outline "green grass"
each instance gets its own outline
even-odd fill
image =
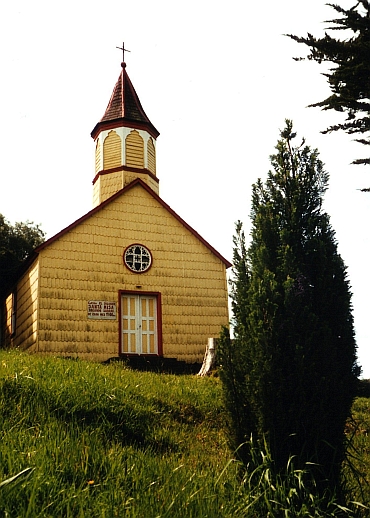
[[[138,517],[142,518],[189,517],[252,517],[339,516],[340,509],[333,503],[318,502],[307,490],[305,474],[294,470],[293,461],[287,468],[288,476],[280,480],[274,475],[271,459],[262,452],[258,453],[254,466],[242,482],[237,475],[240,466],[234,461],[228,449],[226,433],[226,416],[222,405],[221,388],[218,378],[201,378],[130,371],[121,364],[100,365],[87,362],[32,356],[14,351],[0,351],[0,517],[64,517]],[[370,399],[357,399],[356,422],[347,431],[355,436],[357,447],[356,469],[361,465],[363,490],[369,468],[367,431],[370,427],[368,416]],[[370,492],[364,489],[362,495],[356,490],[355,499],[370,500]],[[354,488],[356,479],[350,478]]]
[[[229,492],[235,489],[235,467],[233,463],[221,474],[229,458],[224,431],[225,417],[220,400],[220,387],[217,379],[202,379],[192,376],[163,375],[129,371],[119,364],[101,365],[84,362],[31,356],[14,352],[0,352],[0,390],[1,422],[0,481],[5,480],[30,467],[33,471],[0,488],[0,514],[11,517],[128,516],[133,517],[198,516],[201,508],[204,516],[222,516],[224,502],[230,500]]]
[[[346,434],[348,438],[349,446],[347,452],[347,462],[344,468],[344,475],[347,481],[347,484],[352,491],[352,497],[358,501],[363,502],[370,508],[370,398],[360,397],[355,400],[352,409],[352,418],[347,422]],[[370,509],[367,514],[363,514],[370,517]]]

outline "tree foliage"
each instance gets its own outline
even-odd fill
[[[241,223],[237,222],[234,243],[234,256],[232,288],[234,339],[231,340],[226,329],[222,333],[220,347],[221,376],[227,405],[231,420],[231,437],[234,448],[243,442],[247,443],[238,451],[244,463],[248,464],[250,457],[247,441],[252,437],[261,443],[267,439],[277,470],[284,470],[291,456],[296,456],[302,464],[313,462],[321,465],[323,480],[330,480],[334,486],[338,482],[340,467],[344,454],[344,429],[356,391],[358,371],[350,292],[345,266],[337,250],[337,243],[327,215],[322,209],[322,200],[328,184],[328,177],[318,156],[318,151],[310,149],[304,142],[298,147],[291,145],[295,135],[290,121],[286,121],[286,126],[276,147],[276,153],[270,157],[273,168],[264,184],[260,179],[253,186],[251,217],[252,221],[251,244],[247,250]]]
[[[0,294],[4,293],[14,280],[20,265],[24,262],[34,249],[44,241],[45,235],[40,226],[30,222],[18,222],[13,226],[6,220],[4,216],[0,214]]]
[[[288,36],[298,42],[306,45],[311,49],[307,58],[319,63],[328,62],[334,65],[326,75],[332,94],[321,102],[317,102],[309,106],[320,107],[324,110],[333,110],[346,113],[347,117],[345,122],[331,126],[322,132],[324,133],[341,130],[359,137],[355,140],[366,145],[370,145],[369,133],[370,129],[370,4],[368,0],[360,0],[350,9],[345,9],[335,4],[327,4],[342,16],[326,22],[332,24],[326,29],[333,30],[350,31],[350,37],[343,39],[332,37],[326,32],[324,38],[316,38],[308,32],[307,37],[301,37],[289,34]],[[355,164],[370,164],[370,158],[353,160]]]

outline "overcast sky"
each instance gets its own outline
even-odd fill
[[[363,194],[357,189],[370,186],[370,167],[349,165],[354,158],[366,156],[366,149],[344,134],[321,135],[319,131],[342,119],[340,115],[305,107],[330,95],[322,67],[314,63],[293,61],[291,56],[304,56],[306,49],[283,35],[287,33],[323,35],[325,21],[336,13],[321,0],[267,0],[263,2],[204,0],[171,1],[79,0],[59,2],[19,0],[0,3],[0,49],[1,54],[0,111],[1,172],[0,211],[11,223],[28,220],[40,224],[49,238],[92,208],[92,180],[94,176],[94,143],[89,134],[103,114],[120,71],[122,40],[131,52],[126,54],[127,70],[149,119],[161,133],[157,141],[157,174],[160,180],[160,196],[227,259],[232,259],[232,238],[235,220],[243,220],[248,235],[251,187],[258,177],[265,179],[270,166],[269,161],[286,118],[292,119],[299,137],[305,136],[308,144],[318,149],[331,179],[325,205],[338,239],[340,252],[347,266],[352,287],[357,344],[364,377],[370,378],[369,283],[368,267],[370,194]],[[340,0],[342,7],[351,7],[355,2]]]

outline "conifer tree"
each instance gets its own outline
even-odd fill
[[[234,447],[252,436],[257,442],[267,440],[277,470],[284,470],[291,455],[303,466],[307,461],[319,464],[323,488],[338,485],[341,462],[344,456],[344,429],[356,391],[359,369],[357,363],[350,290],[345,266],[337,250],[337,243],[327,215],[322,208],[323,196],[328,186],[328,177],[318,156],[318,151],[310,149],[304,142],[298,147],[291,145],[294,138],[291,121],[287,121],[271,160],[272,168],[265,183],[259,180],[253,186],[251,218],[252,222],[251,243],[247,251],[241,224],[237,224],[234,242],[234,277],[232,283],[232,294],[235,338],[231,341],[225,329],[221,337],[219,361],[226,402],[229,410]],[[241,459],[248,464],[249,453],[247,443],[241,451]]]
[[[222,331],[218,351],[218,357],[221,362],[222,367],[220,371],[224,388],[225,403],[229,412],[230,421],[230,445],[233,450],[237,450],[239,458],[247,464],[248,458],[248,452],[243,444],[246,438],[255,433],[254,422],[248,397],[248,390],[245,377],[245,365],[251,362],[245,358],[249,351],[246,347],[239,346],[246,340],[248,305],[249,276],[246,243],[242,224],[239,220],[236,224],[236,233],[233,239],[233,274],[234,278],[231,284],[231,291],[234,333],[237,339],[230,340],[229,330],[225,327]]]
[[[344,31],[345,39],[335,38],[326,32],[324,37],[316,38],[309,32],[305,38],[289,34],[288,36],[298,42],[307,45],[310,49],[310,54],[306,57],[319,63],[327,62],[333,65],[325,75],[328,80],[331,91],[331,95],[322,101],[309,105],[315,107],[320,107],[324,110],[333,110],[348,114],[345,122],[329,126],[323,133],[342,130],[350,134],[358,136],[357,141],[366,145],[370,145],[369,133],[370,129],[370,4],[368,0],[358,0],[352,8],[345,9],[336,4],[327,4],[335,10],[341,16],[327,22],[331,24],[328,30]],[[353,160],[354,164],[370,164],[370,158]],[[303,58],[294,58],[298,60]]]

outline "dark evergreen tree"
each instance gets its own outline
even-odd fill
[[[350,290],[345,267],[338,252],[334,233],[327,214],[322,210],[322,200],[328,184],[328,175],[324,170],[316,150],[311,150],[304,142],[298,147],[291,146],[294,135],[291,121],[287,121],[276,148],[276,153],[271,158],[272,169],[265,184],[260,180],[253,186],[251,244],[246,252],[241,223],[237,223],[234,254],[234,278],[232,282],[232,293],[234,324],[234,339],[230,340],[225,329],[221,337],[219,360],[221,364],[220,372],[231,420],[232,438],[235,446],[253,436],[257,443],[267,439],[277,470],[285,470],[290,456],[295,456],[302,467],[309,461],[320,465],[318,483],[324,487],[338,485],[340,468],[344,455],[344,428],[356,393],[359,371],[356,354]],[[247,443],[241,450],[241,459],[248,464],[249,452]]]
[[[344,123],[331,126],[322,133],[326,133],[339,130],[343,130],[349,134],[358,135],[357,141],[366,145],[370,145],[369,133],[370,129],[370,4],[368,0],[360,0],[350,9],[345,9],[335,4],[328,4],[342,17],[327,21],[332,24],[326,29],[346,31],[350,33],[346,39],[335,38],[326,33],[323,38],[316,38],[308,32],[307,37],[300,37],[293,35],[287,35],[299,43],[307,45],[310,49],[310,54],[306,57],[319,63],[328,62],[334,65],[326,74],[332,94],[324,100],[310,105],[320,107],[324,110],[333,110],[348,114]],[[370,158],[353,160],[357,164],[370,164]]]
[[[238,339],[230,340],[229,330],[225,327],[222,331],[218,351],[218,359],[222,366],[220,371],[224,388],[225,403],[229,412],[230,422],[230,445],[233,450],[237,451],[238,457],[247,464],[248,458],[248,452],[244,444],[246,437],[256,433],[250,403],[248,396],[245,374],[245,366],[248,362],[245,357],[248,352],[247,348],[239,346],[245,341],[247,325],[249,277],[247,254],[244,232],[242,228],[242,224],[239,220],[236,224],[236,233],[233,239],[234,248],[233,253],[233,279],[231,283],[231,292],[234,334]]]
[[[13,227],[0,213],[0,295],[4,294],[14,280],[17,272],[20,266],[23,262],[31,253],[34,249],[44,241],[44,233],[39,226],[31,222],[17,222]]]

